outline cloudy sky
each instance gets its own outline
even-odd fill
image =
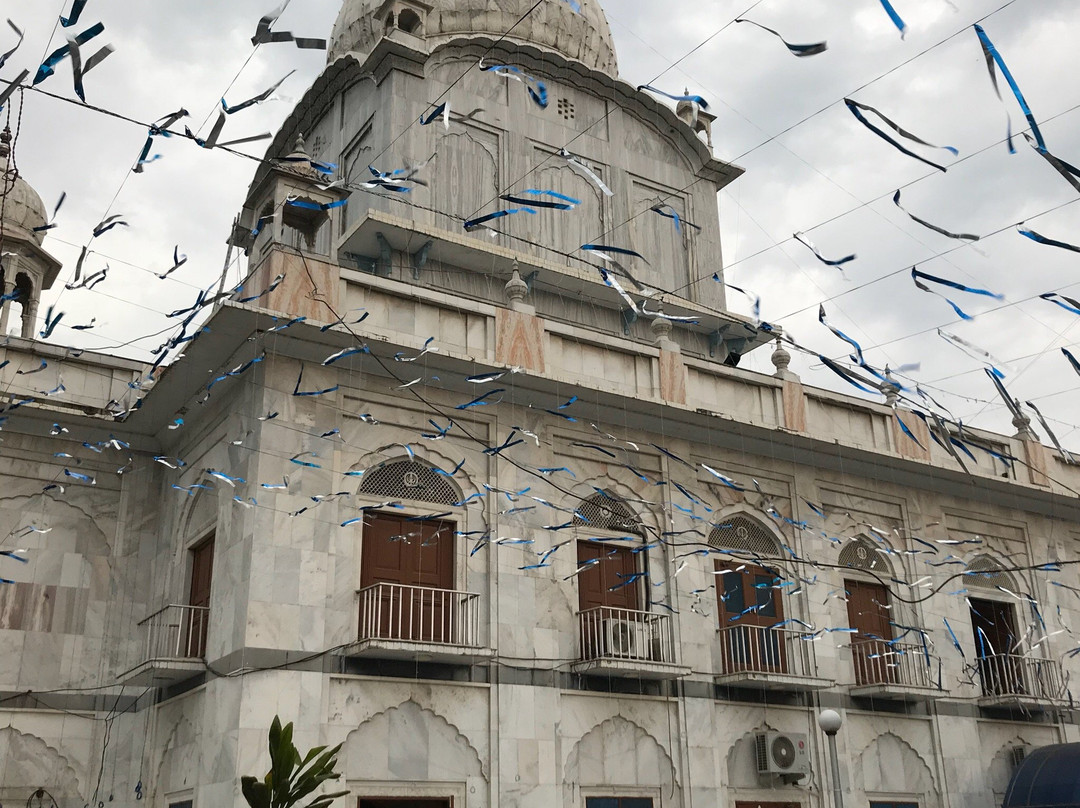
[[[665,3],[606,0],[623,79],[700,93],[717,113],[713,142],[718,156],[743,166],[747,173],[719,196],[728,281],[760,294],[763,319],[780,324],[797,340],[836,358],[847,348],[816,321],[817,304],[824,301],[831,323],[860,341],[871,364],[920,365],[909,373],[968,423],[1011,432],[1008,417],[978,363],[936,336],[941,326],[1003,359],[1011,393],[1040,407],[1069,447],[1080,448],[1079,378],[1059,351],[1080,339],[1080,318],[1037,297],[1046,291],[1080,296],[1080,255],[1025,240],[1012,226],[1022,221],[1050,238],[1080,243],[1078,194],[1019,138],[1015,156],[1004,146],[1006,107],[1017,133],[1027,124],[1004,84],[1005,106],[995,97],[972,23],[981,22],[1019,82],[1053,153],[1080,164],[1080,53],[1073,38],[1080,29],[1080,4],[1066,0],[893,0],[909,27],[903,40],[877,0],[753,0]],[[19,169],[51,208],[63,190],[69,195],[45,247],[66,263],[61,279],[70,279],[80,247],[107,212],[130,223],[95,240],[89,271],[110,265],[109,279],[92,291],[55,289],[45,295],[73,325],[97,317],[99,326],[81,334],[59,327],[52,339],[147,358],[160,338],[116,347],[168,325],[163,315],[185,303],[221,273],[230,221],[239,209],[255,163],[178,140],[155,142],[163,157],[138,176],[128,172],[145,139],[145,129],[91,109],[27,92],[16,151]],[[278,44],[251,50],[255,22],[276,0],[188,0],[178,3],[90,0],[81,23],[103,21],[116,53],[86,77],[88,103],[145,122],[185,106],[193,128],[213,115],[224,90],[232,103],[254,95],[295,68],[277,99],[229,120],[227,138],[274,130],[324,65],[323,54]],[[53,24],[72,2],[15,0],[3,8],[27,38],[1,75],[9,79],[62,43]],[[945,174],[901,154],[859,124],[842,103],[845,96],[873,106],[925,140],[957,147],[960,156],[919,148],[928,158],[952,166]],[[945,301],[915,289],[908,271],[915,263],[926,272],[1004,294],[1002,302],[957,292],[949,295],[976,318],[961,323]],[[327,36],[340,0],[293,0],[276,27],[305,36]],[[730,22],[753,6],[748,16],[799,43],[828,40],[826,53],[800,60],[762,30]],[[898,187],[909,211],[953,232],[994,234],[972,245],[950,240],[912,222],[890,200]],[[855,392],[812,359],[796,355],[793,368],[812,384]],[[842,272],[822,264],[790,236],[801,230],[828,256],[858,255]],[[41,88],[73,99],[69,69],[65,64]],[[174,244],[190,257],[188,265],[163,282],[152,276],[170,267]],[[767,349],[747,359],[749,368],[771,371]],[[749,314],[749,303],[732,294],[732,308]],[[7,28],[0,33],[0,51],[15,41]],[[17,96],[5,111],[18,115]]]

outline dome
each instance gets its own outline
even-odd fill
[[[40,246],[44,238],[44,232],[34,232],[34,228],[41,227],[47,223],[47,211],[40,197],[34,189],[20,177],[16,176],[2,203],[4,232],[8,235],[30,239]],[[8,173],[11,133],[6,129],[0,135],[0,173],[5,181],[0,191],[1,194],[11,181]]]
[[[429,0],[425,3],[408,0],[344,0],[330,38],[327,61],[332,62],[351,51],[364,59],[389,28],[397,28],[426,40],[433,45],[457,38],[473,36],[515,42],[525,42],[560,54],[567,58],[613,76],[618,76],[615,49],[606,18],[597,0],[581,0],[576,13],[569,0],[543,0],[532,13],[533,0]]]

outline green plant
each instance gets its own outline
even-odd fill
[[[293,724],[289,723],[283,729],[279,717],[275,716],[269,731],[269,748],[271,768],[262,781],[253,776],[243,776],[241,780],[242,792],[250,808],[292,808],[326,781],[340,778],[340,774],[334,770],[337,763],[336,756],[342,744],[329,749],[325,746],[314,747],[302,758],[292,742]],[[327,808],[336,798],[346,795],[348,790],[318,796],[304,808]]]

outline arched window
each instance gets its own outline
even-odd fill
[[[581,500],[574,514],[573,523],[595,529],[632,533],[641,536],[644,531],[640,519],[621,498],[609,493],[599,491],[594,494]]]
[[[420,16],[413,9],[405,8],[399,12],[397,22],[398,28],[410,34],[419,35],[421,32],[422,21]]]
[[[757,557],[778,557],[780,548],[773,534],[758,522],[744,516],[733,516],[716,525],[708,536],[708,544],[715,549],[742,551]]]
[[[406,499],[450,505],[461,500],[461,494],[446,477],[439,474],[429,465],[415,460],[388,461],[373,468],[365,473],[360,489],[360,493],[391,499]]]
[[[883,545],[878,544],[864,537],[860,536],[853,539],[842,549],[839,555],[839,564],[844,567],[891,575],[891,566],[884,556]]]

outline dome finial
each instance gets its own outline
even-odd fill
[[[10,154],[10,144],[12,140],[11,130],[9,126],[5,126],[2,132],[0,132],[0,158],[7,158]]]

